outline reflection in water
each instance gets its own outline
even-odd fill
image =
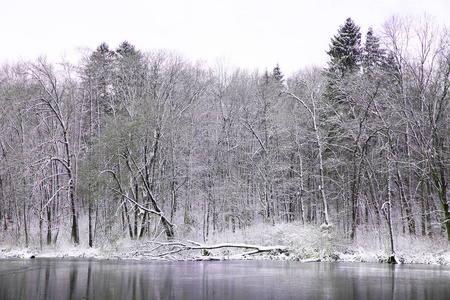
[[[380,264],[342,263],[308,263],[269,261],[193,262],[148,262],[71,259],[37,259],[31,260],[0,260],[0,299],[232,299],[450,299],[450,268],[440,266],[404,265],[396,266]]]

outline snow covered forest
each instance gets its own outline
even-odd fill
[[[327,68],[306,68],[286,77],[279,65],[265,72],[230,68],[223,64],[208,66],[200,62],[192,63],[174,52],[142,50],[125,41],[115,48],[103,43],[74,65],[67,62],[52,63],[41,57],[35,61],[3,63],[0,72],[0,243],[41,247],[66,241],[93,247],[119,238],[169,240],[194,237],[204,243],[220,232],[233,232],[259,224],[297,223],[331,226],[354,241],[360,233],[381,232],[390,240],[393,251],[395,235],[399,233],[450,240],[450,32],[425,17],[418,19],[392,17],[376,32],[371,29],[363,33],[351,19],[347,19],[331,39],[330,48],[323,50],[330,56]]]

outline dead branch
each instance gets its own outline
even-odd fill
[[[251,251],[246,251],[242,253],[231,255],[228,257],[235,259],[257,254],[262,253],[271,253],[271,252],[279,254],[289,252],[289,248],[285,246],[278,245],[272,246],[267,246],[247,244],[231,243],[222,243],[210,245],[203,245],[196,242],[190,241],[185,242],[169,242],[165,243],[157,242],[152,242],[158,245],[151,250],[146,250],[140,252],[143,253],[148,253],[153,251],[159,249],[166,247],[170,248],[170,250],[155,255],[153,256],[159,257],[163,257],[168,256],[186,251],[194,250],[198,250],[205,251],[206,255],[202,255],[202,259],[218,259],[210,256],[211,254],[208,250],[222,249],[226,248],[245,249]]]

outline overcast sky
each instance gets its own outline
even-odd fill
[[[94,49],[103,41],[115,49],[121,41],[127,40],[140,50],[173,49],[191,61],[204,60],[211,66],[219,59],[226,62],[231,66],[237,66],[247,69],[271,70],[278,63],[285,74],[312,65],[325,66],[328,58],[325,52],[329,49],[330,40],[349,16],[360,26],[364,34],[370,25],[376,31],[391,14],[406,14],[421,15],[426,12],[435,17],[438,23],[450,25],[450,0],[185,0],[81,0],[75,1],[53,0],[2,0],[0,7],[0,61],[16,61],[20,59],[34,59],[40,55],[45,55],[52,61],[59,61],[63,54],[73,61],[80,57],[80,48]]]

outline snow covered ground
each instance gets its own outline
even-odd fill
[[[357,262],[375,262],[386,263],[390,254],[388,236],[381,232],[359,232],[354,242],[341,235],[336,229],[326,229],[315,226],[296,223],[289,224],[267,225],[252,226],[234,233],[229,232],[211,237],[209,241],[200,244],[205,245],[213,245],[221,243],[237,244],[241,243],[264,246],[270,246],[279,245],[288,247],[289,252],[268,252],[245,256],[239,255],[246,251],[239,248],[222,248],[209,250],[205,253],[197,249],[175,252],[177,248],[162,241],[135,241],[125,238],[98,245],[92,248],[82,245],[74,246],[69,243],[47,246],[40,249],[34,246],[26,247],[0,245],[0,258],[59,257],[57,258],[74,257],[105,259],[169,259],[176,260],[199,259],[207,259],[212,257],[216,259],[230,259],[234,258],[249,259],[271,259],[305,261],[334,261]],[[450,265],[450,246],[444,237],[429,237],[398,235],[395,240],[397,257],[404,263],[433,264]],[[188,237],[181,243],[185,243],[193,237]]]

